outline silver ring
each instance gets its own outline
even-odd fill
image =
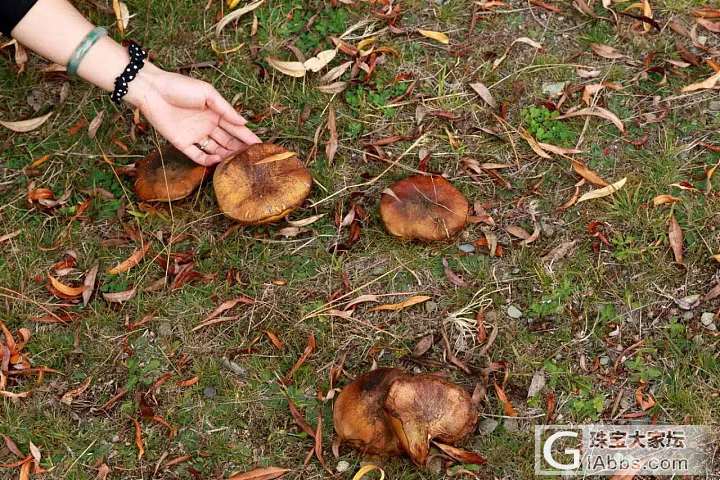
[[[204,151],[206,150],[210,143],[210,139],[208,138],[207,138],[198,144],[199,149],[203,150]]]

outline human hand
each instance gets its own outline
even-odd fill
[[[245,126],[246,120],[208,83],[178,74],[166,72],[149,63],[130,85],[126,100],[137,107],[157,131],[161,135],[196,163],[207,166],[212,165],[233,154],[261,141],[254,133]]]

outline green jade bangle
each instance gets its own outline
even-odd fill
[[[75,50],[71,56],[67,66],[67,73],[72,76],[76,75],[81,62],[88,52],[100,38],[106,35],[107,33],[106,29],[102,27],[96,27],[88,33]]]

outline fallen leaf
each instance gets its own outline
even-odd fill
[[[31,468],[33,464],[34,463],[29,461],[21,465],[18,479],[21,480],[30,480],[31,476]]]
[[[127,6],[124,2],[117,0],[113,0],[112,3],[113,11],[115,15],[116,19],[116,24],[119,32],[121,36],[124,36],[127,27],[129,23],[129,17],[130,19],[129,11]]]
[[[107,464],[103,463],[98,467],[98,473],[95,479],[96,480],[107,480],[108,475],[111,473],[111,469]],[[166,467],[168,466],[166,463]]]
[[[0,236],[0,244],[1,244],[14,238],[18,236],[22,231],[23,230],[19,229],[17,230],[4,235]]]
[[[542,158],[547,159],[553,158],[544,150],[540,147],[539,143],[528,131],[523,128],[518,129],[520,135],[528,144],[535,153]]]
[[[105,292],[102,293],[103,297],[107,302],[114,303],[122,303],[130,300],[135,297],[137,291],[136,287],[128,290],[120,292],[105,293]]]
[[[53,111],[43,116],[26,120],[13,122],[4,121],[0,121],[0,125],[1,125],[15,132],[22,133],[29,132],[38,128],[46,122],[53,113]]]
[[[343,81],[339,82],[336,82],[324,85],[320,85],[316,87],[316,88],[323,93],[332,94],[337,94],[343,92],[347,87],[350,83]]]
[[[582,150],[571,148],[560,147],[558,146],[541,142],[538,142],[538,146],[543,150],[552,153],[563,156],[582,153]]]
[[[61,282],[55,278],[51,275],[48,275],[48,278],[52,293],[61,298],[70,299],[74,299],[80,297],[83,293],[86,287],[82,286],[76,287],[71,287]]]
[[[139,422],[135,418],[131,418],[134,425],[135,433],[135,444],[137,448],[138,452],[138,459],[142,458],[144,454],[144,446],[142,438],[142,430]]]
[[[676,263],[680,264],[684,264],[683,243],[683,232],[673,213],[671,215],[669,221],[669,229],[668,233],[669,241]]]
[[[325,214],[318,214],[299,220],[288,220],[288,224],[292,226],[299,227],[303,227],[308,226],[314,223],[325,216]]]
[[[233,308],[237,305],[241,303],[246,305],[250,305],[255,302],[253,299],[243,295],[229,300],[222,303],[209,314],[198,326],[194,327],[192,331],[195,331],[201,328],[208,322],[214,319],[223,313]]]
[[[88,137],[92,139],[96,136],[97,132],[103,121],[105,113],[105,110],[101,110],[91,122],[88,128]]]
[[[608,186],[591,191],[584,194],[578,199],[576,203],[580,203],[586,201],[605,197],[613,194],[619,190],[626,184],[627,178],[624,178]]]
[[[216,35],[220,35],[221,31],[230,23],[248,13],[254,10],[264,3],[265,0],[259,0],[247,5],[240,9],[232,12],[227,15],[220,20],[217,25],[215,31]]]
[[[274,467],[263,467],[265,468],[260,468],[250,471],[233,475],[227,479],[229,480],[271,480],[279,478],[283,476],[290,471],[289,469]]]
[[[432,443],[444,453],[453,459],[463,464],[483,465],[487,463],[487,460],[479,454],[460,448],[438,442],[433,440]]]
[[[446,258],[442,258],[442,263],[444,268],[444,272],[448,281],[454,285],[460,287],[464,287],[468,284],[457,274],[450,268]]]
[[[352,480],[361,480],[369,473],[375,471],[380,471],[380,480],[385,480],[385,474],[384,470],[380,467],[376,465],[372,464],[366,464],[359,469],[353,477]]]
[[[636,389],[635,394],[636,403],[641,410],[646,411],[653,407],[656,403],[654,397],[649,393],[645,394],[645,389],[647,388],[647,384],[641,382],[641,385]]]
[[[336,125],[336,116],[334,107],[330,106],[328,111],[328,115],[327,128],[330,136],[326,144],[325,152],[328,164],[332,164],[333,161],[338,148],[338,135]]]
[[[183,388],[189,387],[194,385],[198,383],[200,377],[196,376],[191,377],[191,378],[177,382],[177,386]]]
[[[699,18],[695,21],[700,25],[702,26],[706,29],[712,32],[716,33],[720,33],[720,22],[713,22],[707,19],[703,18]]]
[[[305,69],[314,72],[318,72],[329,64],[335,57],[337,53],[337,49],[328,49],[320,52],[315,56],[305,61],[303,65]]]
[[[503,389],[496,383],[494,383],[494,387],[499,400],[503,406],[503,410],[506,416],[514,417],[518,415]]]
[[[23,459],[25,456],[19,449],[14,441],[9,436],[2,434],[3,439],[6,447],[8,450],[19,458]]]
[[[98,274],[99,264],[97,263],[89,270],[84,279],[83,286],[84,289],[82,295],[83,305],[87,305],[94,291],[95,287],[97,272]]]
[[[620,59],[626,57],[615,48],[605,44],[596,43],[592,43],[590,46],[593,51],[598,55],[604,58],[609,59]]]
[[[150,247],[152,242],[146,241],[141,247],[137,249],[125,260],[114,267],[107,270],[107,273],[113,275],[126,272],[135,266],[139,264],[144,257],[148,251]]]
[[[89,386],[92,380],[92,377],[88,377],[81,385],[64,393],[60,399],[60,402],[66,405],[71,405],[75,398],[85,392]]]
[[[673,204],[681,201],[681,199],[668,194],[661,194],[653,198],[653,206],[657,206],[665,204]]]
[[[423,356],[432,346],[434,342],[434,338],[432,333],[421,338],[416,344],[413,350],[411,355],[416,358]]]
[[[527,240],[531,235],[526,230],[519,226],[515,225],[510,225],[505,228],[506,232],[515,237],[523,240]]]
[[[594,106],[596,107],[588,107],[559,116],[558,119],[565,119],[580,116],[596,116],[607,120],[614,124],[621,132],[625,133],[625,128],[623,122],[613,113],[606,109]]]
[[[299,78],[304,77],[307,71],[303,63],[295,61],[283,61],[278,59],[274,57],[268,57],[266,60],[272,67],[284,74],[290,76]]]
[[[529,399],[537,395],[544,388],[546,381],[544,373],[542,370],[535,372],[532,378],[530,386],[528,390],[527,398]]]
[[[448,45],[449,41],[449,37],[445,33],[434,31],[428,30],[418,29],[418,33],[426,37],[434,40],[440,43]]]
[[[425,302],[433,298],[429,296],[417,295],[418,296],[413,296],[401,302],[392,304],[384,304],[373,308],[369,310],[370,312],[383,311],[399,311],[414,305]]]
[[[703,81],[686,86],[681,91],[685,93],[706,89],[711,89],[715,88],[717,84],[720,79],[720,72],[714,73],[714,75]]]
[[[523,43],[537,49],[542,49],[542,44],[534,40],[527,37],[521,37],[514,40],[506,50],[504,54],[493,62],[493,70],[495,70],[507,57],[513,46],[517,43]]]
[[[583,178],[594,185],[602,187],[608,186],[608,183],[603,179],[595,172],[588,167],[582,162],[577,160],[573,160],[572,163],[573,170],[577,173]]]
[[[303,353],[298,359],[291,369],[283,379],[283,383],[288,384],[290,383],[295,373],[316,350],[316,341],[314,335],[311,333],[308,337],[307,344],[305,349]]]
[[[718,283],[708,291],[702,299],[704,303],[715,299],[716,298],[720,297],[720,283]]]
[[[285,346],[284,342],[273,332],[269,330],[267,330],[264,332],[274,346],[279,350],[283,350]]]
[[[482,83],[473,83],[469,85],[489,106],[493,108],[497,108],[497,103],[488,88]]]
[[[332,68],[324,75],[318,80],[324,84],[328,84],[340,78],[350,67],[354,63],[351,61],[347,61],[342,64]]]

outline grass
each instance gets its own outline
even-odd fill
[[[292,38],[307,57],[358,21],[371,18],[372,5],[330,7],[319,1],[268,0],[257,10],[258,36],[250,38],[251,14],[216,38],[209,31],[223,8],[215,2],[131,0],[130,36],[150,47],[160,65],[170,69],[208,60],[217,64],[188,72],[211,82],[241,110],[261,137],[303,153],[317,183],[309,200],[292,218],[326,214],[298,238],[282,238],[276,226],[237,229],[218,212],[210,185],[171,207],[137,204],[130,179],[116,173],[102,158],[104,152],[115,165],[128,165],[155,147],[154,135],[131,136],[132,112],[112,105],[107,96],[76,81],[39,73],[44,62],[32,57],[26,72],[18,75],[9,55],[0,69],[2,119],[29,118],[52,110],[56,113],[44,127],[25,135],[0,131],[2,180],[0,184],[0,235],[19,230],[20,235],[2,244],[0,267],[3,320],[11,330],[28,327],[33,335],[26,347],[31,362],[61,372],[10,384],[10,391],[34,391],[28,400],[0,400],[0,430],[27,452],[30,440],[41,449],[48,478],[93,479],[101,462],[113,467],[112,478],[149,478],[158,466],[160,478],[225,478],[233,472],[271,464],[294,469],[288,478],[320,478],[327,475],[315,461],[301,468],[312,441],[292,422],[285,396],[290,396],[314,426],[323,417],[326,459],[333,469],[331,402],[317,399],[328,392],[330,367],[346,357],[341,386],[374,364],[444,372],[470,390],[478,380],[445,363],[440,342],[418,363],[408,357],[418,339],[447,325],[459,357],[478,369],[488,360],[508,362],[509,377],[497,376],[521,418],[507,419],[491,385],[480,419],[500,422],[492,433],[475,432],[465,445],[486,455],[489,464],[476,470],[479,478],[532,478],[532,425],[544,422],[547,394],[557,396],[556,423],[612,421],[638,411],[633,392],[645,381],[657,403],[646,414],[661,423],[717,424],[720,413],[719,338],[700,323],[700,314],[719,310],[715,300],[685,312],[673,300],[707,291],[717,279],[718,180],[704,175],[720,158],[697,143],[719,143],[720,114],[710,109],[713,94],[702,92],[664,102],[683,86],[710,76],[710,68],[671,69],[663,60],[676,57],[675,44],[691,45],[667,27],[661,34],[639,35],[625,16],[620,25],[584,16],[563,4],[563,18],[514,0],[500,13],[482,16],[469,38],[471,3],[454,0],[440,6],[419,0],[405,2],[401,26],[450,32],[450,48],[413,35],[378,34],[375,47],[390,47],[369,83],[357,82],[336,97],[318,92],[316,74],[300,80],[281,76],[263,61],[269,55],[293,59],[285,44]],[[414,170],[420,149],[432,153],[429,170],[445,173],[464,194],[492,214],[505,255],[463,254],[457,246],[483,238],[483,225],[471,225],[450,244],[421,245],[397,241],[385,234],[377,209],[381,190],[408,173],[398,166],[367,188],[346,190],[325,202],[327,196],[380,174],[388,165],[364,154],[364,142],[392,135],[411,135],[417,128],[417,109],[453,112],[456,121],[425,114],[423,140],[401,160]],[[69,248],[77,252],[78,264],[62,281],[80,281],[91,266],[100,263],[99,293],[148,286],[165,275],[158,261],[169,254],[188,254],[199,277],[177,289],[142,292],[125,304],[108,304],[98,293],[87,306],[64,306],[46,290],[46,274]],[[609,182],[628,177],[627,185],[612,197],[557,210],[572,194],[577,178],[566,159],[540,160],[512,129],[530,123],[533,110],[538,118],[530,130],[547,142],[572,146],[581,137],[584,162]],[[599,118],[548,119],[543,84],[562,81],[580,85],[604,80],[621,83],[623,90],[602,90],[597,104],[614,112],[626,123],[626,135]],[[401,293],[381,300],[390,304],[414,293],[431,295],[433,301],[403,311],[372,313],[362,304],[351,321],[332,316],[309,316],[336,295]],[[450,314],[461,310],[472,328],[477,306],[464,310],[481,296],[488,326],[499,329],[488,358],[478,355],[479,346]],[[146,400],[152,411],[178,429],[173,439],[159,423],[141,419],[145,455],[139,460],[131,418],[140,418],[139,396],[166,372],[172,376]],[[335,225],[355,202],[368,212],[359,241],[343,253],[332,253],[331,246],[347,238]],[[487,128],[502,127],[466,84],[484,82],[502,107],[513,142],[487,134]],[[324,124],[330,106],[336,109],[341,149],[331,165],[324,156],[324,131],[315,155],[310,155],[316,130]],[[103,272],[129,256],[136,247],[127,232],[135,230],[155,241],[151,255],[126,274],[110,275]],[[405,459],[380,460],[390,479],[444,478],[441,464],[418,470]],[[257,301],[225,313],[238,318],[195,332],[191,330],[220,303],[243,294]],[[673,15],[688,23],[699,0],[658,0],[652,3],[661,25]],[[25,201],[32,183],[70,197],[63,207],[42,211]],[[499,171],[513,188],[464,170],[461,158],[514,165]],[[666,236],[671,211],[685,234],[685,267],[675,266]],[[278,383],[300,355],[311,332],[319,347],[286,388]],[[503,230],[511,224],[534,230],[533,214],[542,227],[539,239],[524,247]],[[94,141],[70,127],[105,110],[105,119]],[[589,43],[611,44],[634,61],[610,61],[592,54]],[[37,323],[46,309],[75,315],[68,325]],[[497,69],[491,65],[521,35],[543,43],[543,51],[517,43]],[[538,398],[526,399],[531,379],[541,369],[548,383]],[[577,241],[574,253],[549,264],[545,256],[567,241]],[[97,24],[112,25],[112,16],[86,2],[80,6]],[[58,398],[90,377],[89,389],[66,406]],[[351,464],[341,478],[350,478],[364,459],[343,448],[341,459]],[[642,60],[652,53],[665,74],[642,75]],[[414,144],[408,139],[382,148],[394,159]],[[682,199],[673,206],[652,207],[654,196],[669,193]],[[468,285],[455,287],[445,277],[442,258]],[[579,79],[575,66],[602,71],[598,79]],[[129,392],[108,411],[98,409],[123,388]],[[32,93],[46,101],[36,113],[25,99]],[[210,45],[214,39],[220,51],[245,43],[239,51],[219,56]],[[587,230],[593,221],[607,238],[607,245]],[[582,104],[577,91],[566,100],[562,110]],[[388,101],[405,93],[414,81],[413,93],[388,109]],[[268,329],[286,344],[280,351],[268,340]],[[93,200],[81,219],[72,219],[85,199]],[[165,470],[165,461],[185,455],[189,460]],[[152,319],[133,331],[125,326],[149,315]],[[520,320],[507,316],[510,304],[523,311]],[[70,94],[62,105],[56,102],[66,81]],[[699,192],[670,186],[689,181]],[[642,341],[623,362],[619,353]],[[35,168],[28,165],[46,154],[50,159]],[[198,383],[184,388],[177,382],[195,377]],[[0,462],[10,461],[11,454],[0,448]],[[467,41],[467,53],[450,55]],[[717,49],[717,35],[704,33]],[[346,60],[340,53],[331,67]]]

